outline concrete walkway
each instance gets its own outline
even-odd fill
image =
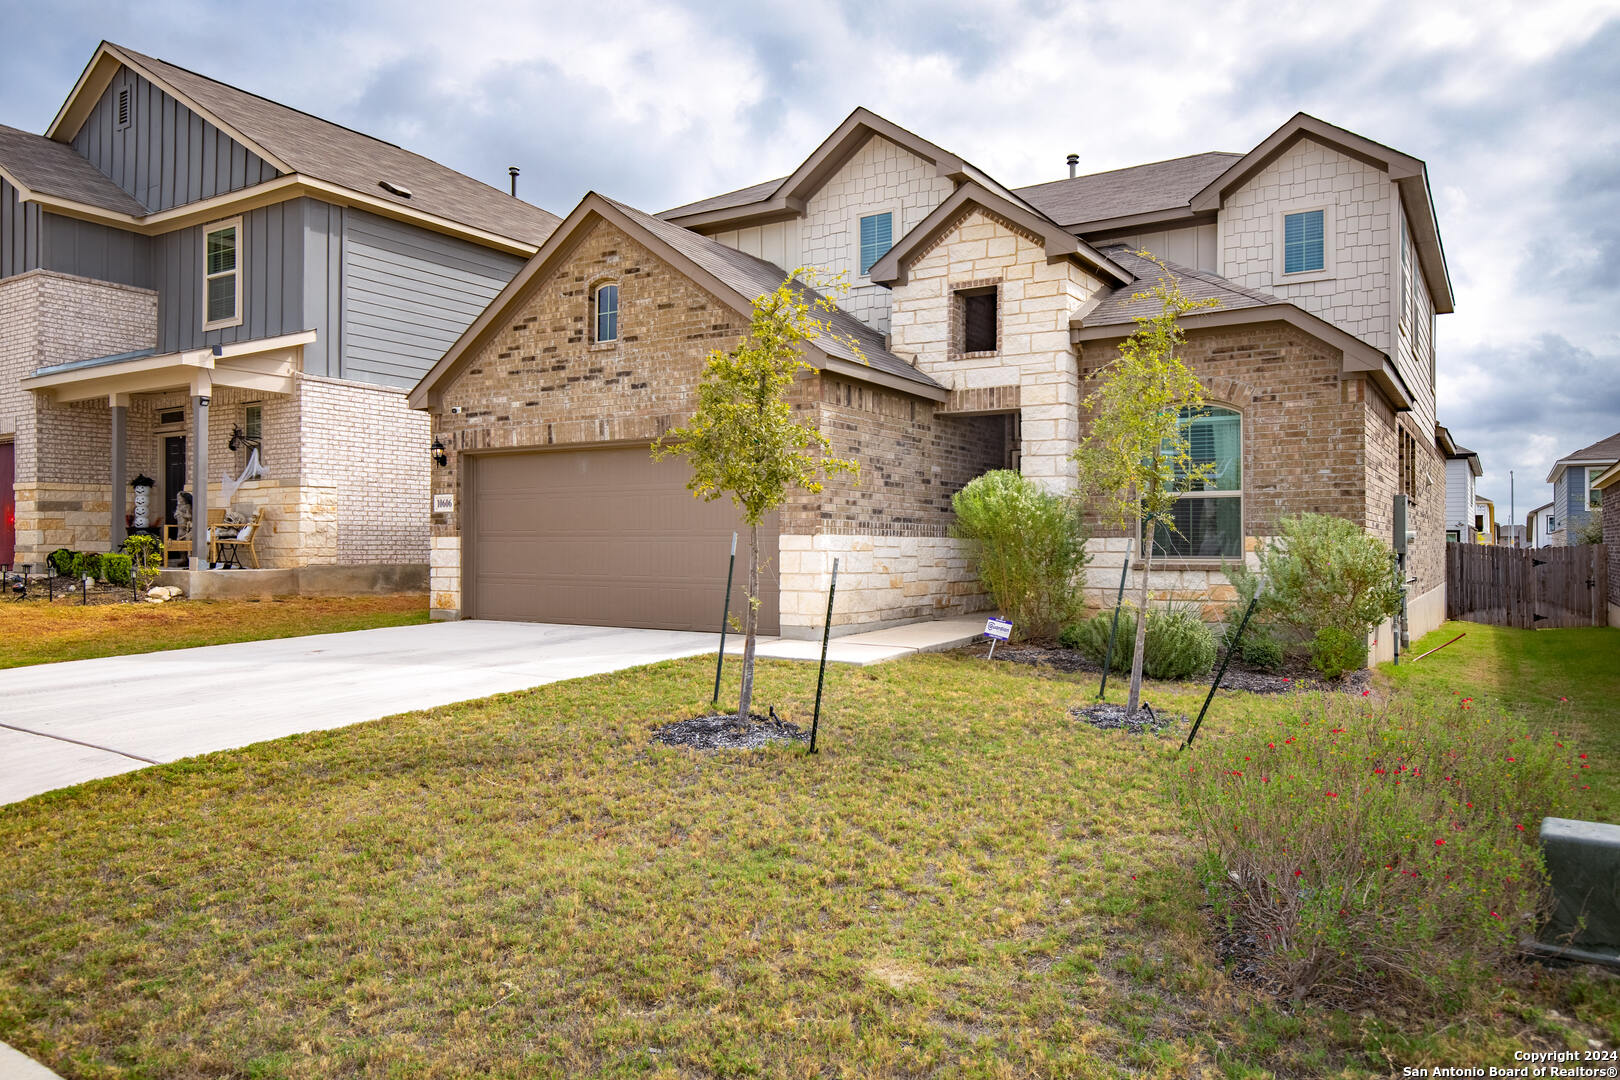
[[[544,624],[465,621],[223,645],[0,670],[0,806],[40,793],[165,762],[309,731],[332,729],[391,715],[662,661],[712,652],[719,646],[716,634]],[[984,629],[979,616],[904,626],[832,639],[829,661],[862,665],[966,643]],[[821,643],[771,638],[759,641],[760,657],[814,661]],[[727,653],[741,652],[741,640],[727,639]]]
[[[61,1080],[58,1074],[0,1041],[0,1077],[4,1080]]]

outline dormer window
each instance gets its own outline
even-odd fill
[[[1286,214],[1284,218],[1284,274],[1290,274],[1323,271],[1326,267],[1325,213],[1322,209]]]
[[[867,276],[872,266],[893,246],[893,216],[892,211],[863,216],[859,220],[859,272],[862,277]]]
[[[593,295],[594,329],[594,343],[601,344],[616,342],[619,337],[618,319],[619,315],[619,288],[617,284],[604,284],[597,287]]]

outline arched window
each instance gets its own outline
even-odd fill
[[[593,295],[594,329],[594,342],[604,343],[617,341],[619,336],[618,326],[619,312],[619,287],[615,282],[598,286]]]
[[[1217,406],[1182,409],[1180,424],[1194,462],[1211,466],[1209,474],[1202,480],[1188,484],[1173,508],[1174,531],[1159,525],[1156,531],[1156,551],[1181,558],[1237,559],[1243,557],[1241,415],[1235,411]]]

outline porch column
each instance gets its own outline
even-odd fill
[[[202,371],[195,375],[191,386],[194,423],[191,440],[193,451],[192,473],[193,503],[193,541],[190,565],[193,570],[207,569],[209,557],[207,515],[208,473],[208,408],[210,403],[211,379],[208,372]]]
[[[111,415],[111,493],[110,550],[115,552],[119,550],[126,536],[126,460],[127,408],[130,395],[114,393],[109,395],[108,401]]]

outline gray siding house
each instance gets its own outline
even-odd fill
[[[257,550],[265,567],[427,564],[430,437],[427,419],[407,408],[403,397],[550,235],[556,216],[404,149],[117,45],[102,43],[43,136],[0,125],[0,564],[40,566],[51,549],[109,549],[131,529],[172,523],[183,491],[200,515],[226,500],[241,513],[266,512]],[[132,480],[151,480],[144,520],[136,520]],[[206,540],[197,529],[191,552],[193,569],[206,559]]]
[[[1547,531],[1548,545],[1565,546],[1574,543],[1575,532],[1581,528],[1592,514],[1600,511],[1603,492],[1594,482],[1620,459],[1620,431],[1610,436],[1561,458],[1554,464],[1546,480],[1554,486],[1550,525]]]

